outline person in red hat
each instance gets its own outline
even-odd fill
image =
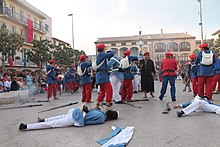
[[[82,86],[82,102],[91,103],[92,91],[91,83],[91,79],[89,74],[89,70],[88,68],[92,66],[92,63],[90,62],[86,62],[86,54],[85,56],[84,54],[80,56],[80,62],[77,68],[77,72],[80,77]]]
[[[147,93],[151,92],[150,93],[150,94],[153,98],[154,96],[154,76],[156,73],[154,65],[154,62],[151,60],[149,56],[149,52],[145,52],[144,55],[144,59],[140,61],[141,77],[141,88],[144,93],[144,98],[147,98]]]
[[[131,62],[136,61],[138,61],[138,58],[135,56],[130,56],[130,50],[126,50],[124,53],[124,55],[123,59],[120,60],[121,66],[123,73],[124,78],[122,83],[121,96],[122,101],[124,101],[131,100],[133,93],[133,86],[132,82],[133,76],[130,69],[131,69]]]
[[[177,64],[174,58],[172,58],[173,54],[169,52],[166,52],[165,54],[166,58],[163,60],[162,61],[161,70],[162,68],[162,87],[160,93],[159,99],[162,100],[163,100],[164,96],[166,92],[168,82],[169,82],[171,87],[170,91],[171,93],[171,97],[172,101],[176,101],[176,94],[175,79],[177,75],[176,76]]]
[[[113,51],[106,53],[105,54],[105,50],[106,46],[104,44],[100,44],[96,46],[98,53],[96,62],[95,62],[97,66],[96,73],[96,84],[100,86],[100,92],[97,99],[96,108],[99,108],[100,106],[100,102],[104,102],[103,101],[106,95],[106,110],[109,110],[110,108],[110,104],[112,101],[113,91],[112,86],[109,79],[108,72],[107,59],[109,59],[114,56],[115,52]],[[94,67],[93,68],[95,71]]]
[[[214,65],[214,67],[215,77],[214,75],[212,86],[214,95],[215,94],[219,94],[220,92],[220,58],[218,58],[218,54],[216,54],[216,59],[217,57],[216,62]],[[216,91],[215,88],[216,90],[216,85],[218,82],[218,87]]]
[[[57,80],[55,68],[56,68],[55,60],[50,60],[49,63],[49,65],[47,65],[46,70],[47,74],[46,72],[47,79],[46,77],[46,82],[48,85],[48,94],[47,98],[49,102],[50,100],[50,99],[52,96],[52,94],[55,100],[59,98],[56,97],[56,81],[57,83],[56,79]]]
[[[198,65],[195,64],[196,56],[197,55],[193,54],[189,56],[190,60],[188,67],[187,73],[187,77],[189,77],[189,80],[190,78],[192,82],[192,86],[194,98],[198,93],[198,79],[197,77]]]
[[[212,101],[212,94],[213,92],[212,85],[214,74],[214,70],[213,65],[214,65],[216,61],[215,54],[213,51],[209,50],[208,45],[207,43],[204,43],[199,46],[201,50],[198,54],[195,63],[197,65],[199,65],[198,72],[197,70],[198,82],[198,96],[203,97],[206,95],[210,101],[211,99]]]

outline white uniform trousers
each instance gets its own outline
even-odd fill
[[[75,121],[74,120],[72,116],[72,112],[73,112],[75,108],[71,109],[70,109],[66,115],[61,115],[53,117],[43,119],[46,121],[44,122],[29,124],[27,124],[27,130],[41,129],[52,128],[66,127],[73,126]]]
[[[138,75],[135,75],[133,81],[132,79],[133,88],[133,92],[136,92],[134,91],[138,92],[139,90],[139,79]]]
[[[112,75],[111,77],[110,75],[110,80],[113,90],[113,98],[115,101],[116,102],[121,101],[121,97],[119,93],[122,82],[121,81],[116,75]]]
[[[199,97],[195,97],[191,104],[185,108],[181,110],[186,114],[189,114],[195,111],[196,112],[215,112],[215,113],[220,115],[220,107],[212,104],[209,104],[207,101],[199,99]]]

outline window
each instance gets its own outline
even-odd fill
[[[38,35],[34,34],[34,40],[37,40],[37,36]]]
[[[126,46],[126,43],[121,43],[122,46]]]
[[[23,36],[23,31],[24,33],[23,29],[20,29],[20,35]]]
[[[43,40],[42,36],[41,38],[40,36],[40,40]]]
[[[181,42],[179,45],[179,51],[190,51],[190,43],[186,42]]]
[[[132,45],[136,45],[136,42],[132,42]]]
[[[156,44],[155,45],[155,51],[158,52],[166,52],[166,45],[163,43],[158,43]]]
[[[178,50],[178,44],[174,42],[170,42],[172,43],[168,43],[167,46],[167,51],[170,52],[177,52]]]
[[[116,43],[111,43],[111,46],[116,46]]]
[[[189,54],[188,53],[184,53],[180,55],[180,62],[184,62],[188,60]]]
[[[47,24],[45,24],[45,31],[49,32],[49,25]]]
[[[147,43],[149,42],[144,42],[145,45],[149,44]]]
[[[12,25],[12,32],[15,33],[16,33],[16,27]]]
[[[38,19],[34,18],[34,28],[38,28],[37,20]]]
[[[161,65],[162,60],[165,58],[164,54],[158,54],[156,57],[156,65]]]
[[[1,21],[0,24],[0,28],[5,28],[3,27],[7,28],[7,26],[5,22]]]
[[[20,21],[23,22],[23,20],[24,14],[22,10],[18,10],[20,11]]]

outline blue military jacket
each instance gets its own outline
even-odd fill
[[[90,74],[89,76],[88,68],[92,66],[92,63],[90,62],[81,62],[79,65],[81,69],[84,74],[81,76],[80,77],[82,86],[84,84],[91,83]],[[85,70],[85,74],[84,72]]]
[[[217,59],[214,65],[214,70],[215,74],[220,74],[220,59]]]
[[[72,67],[70,68],[69,68],[65,75],[66,82],[75,82],[75,78],[73,74],[75,71],[76,70]]]
[[[119,62],[118,58],[114,56],[114,57],[111,58],[108,63],[108,67],[110,71],[110,76],[116,75],[120,80],[123,80],[123,73],[119,71],[120,62]]]
[[[203,65],[201,64],[202,60],[202,51],[200,51],[197,56],[197,60],[196,58],[195,64],[199,65],[198,71],[197,72],[197,76],[214,76],[214,64],[216,61],[215,54],[213,54],[213,64],[209,65]],[[210,50],[204,50],[205,53],[210,53]]]
[[[102,84],[107,82],[111,82],[109,80],[108,72],[107,59],[108,59],[114,56],[115,52],[113,50],[112,52],[104,53],[106,52],[101,52],[97,55],[97,59],[96,64],[98,65],[102,63],[103,61],[104,60],[105,60],[103,64],[97,69],[96,78],[96,84]]]
[[[46,70],[47,74],[46,83],[49,84],[56,84],[56,79],[57,81],[55,70],[54,72],[54,67],[50,65],[47,65]]]
[[[124,80],[133,79],[133,76],[131,72],[131,66],[127,68],[128,69],[123,70]],[[138,60],[138,57],[134,56],[128,56],[129,61],[130,65],[132,60],[133,61]]]
[[[194,64],[189,64],[188,67],[187,76],[189,76],[191,78],[196,78],[197,77],[198,65]]]

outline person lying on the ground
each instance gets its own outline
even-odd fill
[[[176,111],[178,117],[183,117],[181,116],[185,114],[187,115],[195,111],[196,112],[212,112],[217,114],[220,115],[220,105],[214,104],[213,101],[207,100],[207,97],[199,97],[198,95],[190,102],[185,103],[176,105],[175,104],[174,109],[179,108],[184,108],[180,111]]]
[[[75,108],[70,109],[66,115],[61,115],[53,117],[47,118],[41,119],[43,118],[38,118],[38,123],[34,123],[30,124],[21,123],[19,127],[19,130],[35,130],[40,129],[55,128],[68,127],[72,126],[81,127],[87,125],[93,125],[102,124],[106,121],[109,120],[113,120],[118,118],[119,116],[119,112],[117,111],[109,110],[105,112],[99,109],[90,109],[89,111],[88,107],[84,106],[81,108],[83,109]]]

